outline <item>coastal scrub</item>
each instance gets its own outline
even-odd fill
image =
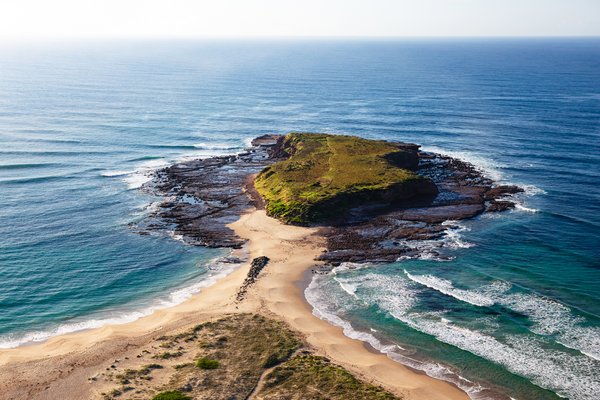
[[[344,369],[331,363],[327,358],[306,353],[298,355],[275,369],[266,376],[264,385],[258,397],[265,400],[288,399],[335,399],[374,400],[392,400],[397,398],[379,387],[358,380]]]
[[[152,400],[191,400],[192,398],[193,397],[183,395],[180,391],[176,390],[172,391],[168,391],[160,393],[153,397]]]
[[[420,176],[406,168],[417,165],[418,161],[416,153],[407,151],[395,143],[365,139],[357,137],[310,133],[290,133],[283,141],[283,149],[290,157],[285,160],[266,167],[259,173],[255,181],[255,186],[258,192],[266,201],[267,214],[289,223],[299,225],[336,218],[344,211],[366,202],[386,202],[404,199],[421,194],[437,194],[437,189],[431,180]]]
[[[181,347],[182,355],[175,360],[171,358],[160,358],[154,363],[117,371],[116,375],[106,377],[106,381],[120,386],[107,388],[107,393],[102,394],[105,399],[151,400],[182,400],[196,398],[219,400],[244,399],[254,392],[263,399],[300,398],[343,400],[350,398],[381,400],[394,399],[395,397],[379,388],[355,379],[350,373],[307,350],[302,350],[302,343],[296,334],[280,321],[269,319],[257,314],[237,314],[201,324],[175,335],[156,337],[152,344],[161,343]]]

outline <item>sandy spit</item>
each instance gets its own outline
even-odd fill
[[[242,302],[235,302],[236,295],[248,272],[248,264],[178,306],[157,311],[132,323],[106,326],[94,330],[51,338],[43,344],[0,350],[0,399],[86,399],[101,398],[97,389],[88,381],[88,377],[98,374],[111,359],[120,359],[124,362],[135,362],[135,355],[156,336],[177,332],[196,324],[237,312],[258,312],[266,316],[285,321],[291,328],[300,332],[313,350],[324,355],[362,379],[378,384],[405,399],[424,400],[469,399],[466,393],[448,383],[412,371],[384,355],[369,351],[362,342],[344,336],[342,330],[312,315],[311,306],[304,301],[301,288],[294,283],[301,281],[303,273],[315,265],[314,257],[324,250],[315,229],[284,225],[266,215],[261,209],[246,214],[229,226],[240,236],[250,240],[250,259],[264,255],[271,259],[256,282],[249,290]]]

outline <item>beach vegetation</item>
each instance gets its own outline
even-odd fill
[[[283,149],[290,157],[286,160],[265,167],[258,175],[255,181],[255,186],[258,192],[266,201],[267,214],[288,223],[299,225],[334,219],[347,210],[367,202],[378,202],[404,199],[421,194],[437,194],[437,188],[431,180],[420,176],[405,167],[413,165],[416,154],[408,153],[396,144],[388,142],[364,139],[359,137],[308,133],[289,133],[283,143]]]
[[[197,362],[196,366],[201,369],[217,369],[220,364],[218,361],[212,360],[205,358],[200,358]]]
[[[142,367],[144,370],[161,369],[163,368],[163,366],[159,364],[153,363],[152,364],[148,364]]]
[[[174,365],[173,368],[177,370],[177,369],[181,369],[194,366],[196,364],[192,363],[186,363],[182,364]]]
[[[302,398],[335,399],[380,400],[392,400],[397,398],[381,388],[366,382],[359,381],[351,374],[341,367],[334,365],[325,357],[308,354],[301,354],[292,358],[284,364],[273,369],[266,377],[264,385],[258,396],[263,399]]]
[[[283,322],[270,319],[258,314],[233,314],[222,319],[211,321],[195,331],[197,338],[187,343],[181,341],[190,336],[175,335],[163,337],[161,342],[168,343],[180,340],[181,355],[177,363],[171,358],[158,357],[155,363],[143,365],[134,369],[125,369],[106,379],[120,384],[116,391],[123,392],[131,388],[141,395],[132,394],[131,398],[175,399],[208,398],[220,399],[231,398],[245,399],[256,387],[261,377],[266,375],[266,384],[258,396],[265,399],[298,398],[292,385],[298,385],[301,398],[313,398],[339,400],[351,398],[364,399],[393,399],[379,388],[359,381],[346,371],[330,363],[326,358],[313,355],[305,350],[299,353],[303,343]],[[153,387],[149,381],[154,369],[164,369],[155,375],[155,381],[163,382],[168,378],[168,383]],[[325,397],[316,397],[320,389]],[[353,389],[360,395],[354,396]],[[155,391],[162,391],[152,397]]]
[[[152,400],[191,400],[192,398],[191,396],[187,396],[182,394],[179,390],[174,390],[172,391],[167,391],[159,393],[152,398]]]
[[[175,352],[166,352],[154,355],[152,358],[159,359],[167,359],[181,357],[179,356],[183,355],[183,352],[179,351]]]

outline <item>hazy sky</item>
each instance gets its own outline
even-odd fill
[[[110,38],[121,37],[134,38],[296,36],[600,36],[600,0],[402,0],[304,0],[300,1],[270,0],[167,0],[3,0],[0,5],[0,40],[18,39],[89,38]]]

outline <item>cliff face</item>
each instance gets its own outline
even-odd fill
[[[272,152],[281,156],[288,155],[287,159],[264,168],[255,180],[255,186],[260,195],[266,200],[268,214],[291,224],[302,224],[335,219],[347,210],[367,202],[384,203],[402,200],[421,195],[435,196],[438,192],[436,185],[429,179],[416,174],[411,170],[418,166],[418,146],[409,144],[370,140],[354,137],[308,133],[292,133],[273,142]]]

